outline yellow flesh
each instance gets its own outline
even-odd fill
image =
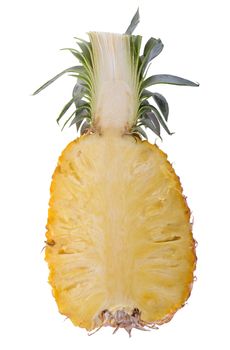
[[[165,155],[156,145],[152,145],[145,141],[137,141],[132,137],[88,135],[69,144],[62,154],[55,172],[53,176],[48,223],[46,257],[50,270],[49,280],[60,311],[72,320],[74,324],[89,330],[100,325],[99,315],[102,310],[107,309],[113,311],[124,308],[129,313],[135,307],[141,311],[141,317],[144,321],[161,323],[183,305],[190,293],[195,265],[194,243],[191,232],[190,215],[179,181]]]

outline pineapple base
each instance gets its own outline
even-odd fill
[[[141,313],[138,308],[134,308],[131,312],[127,312],[123,309],[112,312],[108,310],[104,310],[99,314],[98,318],[101,325],[88,335],[93,335],[103,327],[109,326],[115,328],[112,334],[115,334],[118,329],[124,329],[129,335],[131,338],[131,333],[133,328],[144,331],[147,331],[151,329],[158,329],[157,324],[159,325],[163,321],[156,323],[146,322],[141,319]],[[164,319],[163,323],[170,321],[173,316],[173,314]]]
[[[193,282],[193,275],[196,263],[195,242],[192,236],[192,225],[190,221],[190,212],[183,194],[180,182],[166,156],[157,146],[130,136],[92,134],[83,136],[69,144],[60,157],[51,185],[51,194],[46,236],[47,242],[45,257],[50,269],[49,279],[60,313],[68,317],[75,325],[91,331],[106,326],[125,329],[130,335],[132,328],[142,329],[154,328],[159,325],[170,320],[176,311],[182,307],[190,294]]]

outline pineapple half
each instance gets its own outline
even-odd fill
[[[76,125],[82,136],[70,143],[62,153],[52,179],[47,228],[45,257],[50,269],[49,279],[60,313],[67,316],[75,325],[91,331],[99,329],[103,326],[112,326],[116,329],[124,328],[130,335],[132,328],[144,330],[169,321],[177,310],[182,307],[190,295],[196,262],[195,246],[190,219],[190,212],[183,194],[180,182],[166,156],[158,147],[143,139],[148,138],[142,127],[147,127],[160,137],[160,125],[171,135],[166,123],[168,118],[168,105],[166,99],[160,94],[146,90],[149,86],[160,83],[195,86],[199,84],[171,75],[154,75],[146,78],[146,72],[151,60],[159,54],[163,47],[161,40],[152,38],[148,40],[141,55],[141,36],[131,35],[140,19],[137,10],[125,34],[89,32],[89,42],[78,39],[80,50],[68,49],[82,64],[67,69],[49,81],[34,93],[38,93],[65,73],[71,73],[77,80],[71,99],[62,110],[58,118],[58,123],[73,104],[76,108],[64,124]]]

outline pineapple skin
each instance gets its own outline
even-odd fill
[[[141,313],[141,319],[147,324],[162,324],[169,321],[178,309],[182,307],[190,295],[193,283],[196,264],[195,241],[192,235],[192,225],[190,221],[190,211],[187,205],[179,179],[172,166],[167,159],[167,155],[156,146],[130,136],[123,136],[108,134],[104,136],[94,134],[82,136],[68,145],[62,153],[52,178],[47,226],[45,259],[50,269],[49,279],[60,313],[66,316],[77,326],[91,330],[102,325],[101,313],[106,309],[113,313],[119,310],[125,310],[129,315],[136,307]]]

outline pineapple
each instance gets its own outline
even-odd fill
[[[165,154],[154,144],[149,143],[143,127],[148,128],[161,138],[161,126],[170,134],[167,124],[169,108],[166,100],[161,94],[149,91],[148,87],[161,83],[194,86],[198,84],[179,77],[163,74],[147,77],[146,73],[150,62],[162,51],[163,45],[160,39],[150,38],[144,46],[143,55],[140,54],[142,37],[131,34],[140,20],[138,10],[124,34],[89,32],[89,42],[77,39],[79,50],[67,49],[80,61],[80,65],[74,66],[65,70],[46,83],[33,94],[38,93],[65,73],[70,73],[77,79],[71,99],[62,110],[57,120],[59,123],[71,106],[75,106],[75,110],[67,119],[63,125],[75,125],[82,135],[69,144],[62,153],[52,179],[47,226],[45,257],[50,270],[49,279],[60,313],[67,316],[75,325],[91,331],[97,330],[104,326],[112,326],[114,331],[123,327],[130,335],[132,328],[146,330],[169,321],[178,309],[182,307],[190,294],[193,282],[196,263],[195,244],[192,234],[192,226],[190,220],[190,212],[183,194],[180,182]]]

